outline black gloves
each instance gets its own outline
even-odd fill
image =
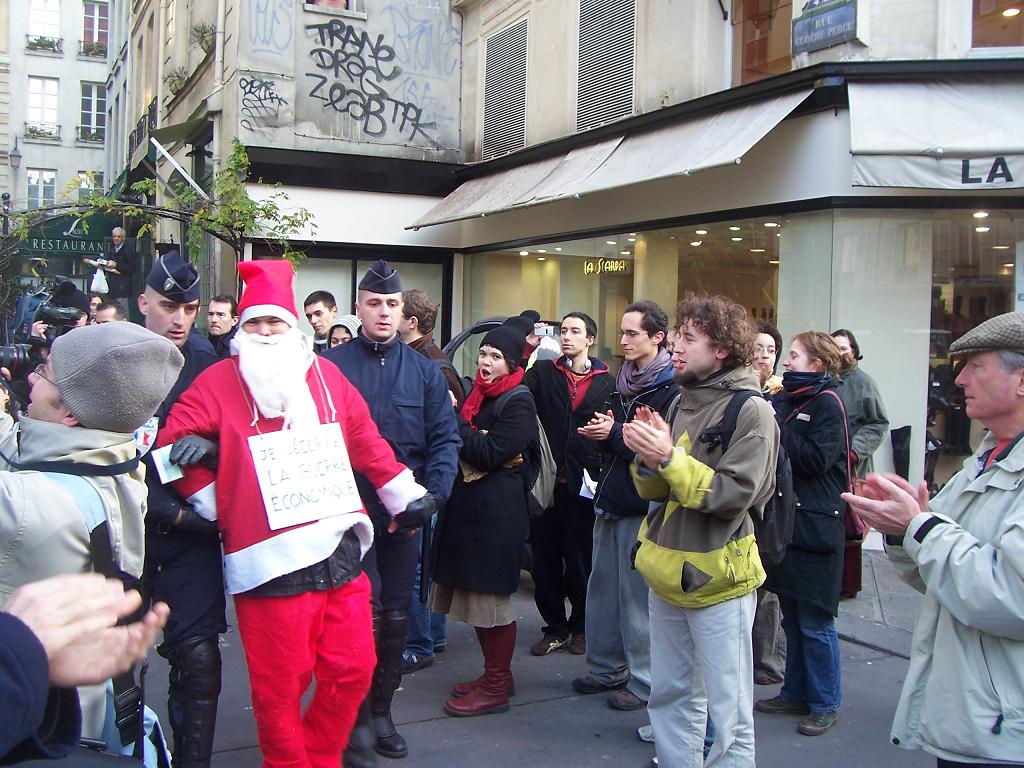
[[[436,508],[435,498],[428,492],[422,497],[409,503],[404,511],[395,516],[393,520],[398,527],[396,532],[408,534],[428,524]]]
[[[169,456],[169,461],[180,466],[189,466],[202,461],[210,467],[215,468],[217,464],[218,450],[217,444],[199,436],[190,435],[177,440],[174,444]]]
[[[183,504],[180,509],[180,514],[179,518],[173,525],[173,530],[184,531],[198,534],[215,536],[219,533],[217,523],[206,519],[201,516],[189,505]]]

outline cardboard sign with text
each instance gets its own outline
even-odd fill
[[[248,441],[271,530],[278,530],[282,528],[359,510],[362,506],[339,423],[329,423],[248,437]]]

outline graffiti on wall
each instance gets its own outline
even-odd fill
[[[240,94],[239,109],[241,127],[253,132],[278,127],[282,122],[282,111],[290,103],[278,93],[278,82],[265,76],[251,75],[238,78],[238,83]]]
[[[245,13],[248,32],[249,53],[289,58],[294,31],[295,0],[248,0]]]
[[[366,136],[378,139],[392,132],[404,139],[439,146],[432,132],[437,126],[436,122],[425,119],[423,106],[409,99],[403,82],[397,82],[404,70],[396,61],[396,49],[385,40],[382,32],[372,36],[366,29],[360,30],[340,18],[305,26],[317,45],[308,51],[313,71],[306,72],[309,97],[322,102],[324,108],[349,116]]]

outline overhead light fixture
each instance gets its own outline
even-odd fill
[[[742,237],[740,237],[736,236],[738,237],[733,237],[730,239],[734,242],[740,242],[742,241]]]
[[[617,245],[617,241],[615,240],[606,240],[606,244],[611,245]]]
[[[1002,15],[1007,18],[1011,18],[1016,16],[1020,14],[1020,9],[1015,7],[1003,9]]]
[[[781,262],[780,261],[776,259],[774,260],[769,260],[768,263],[772,265],[777,265]]]
[[[18,147],[18,138],[16,135],[14,147],[8,154],[9,165],[13,170],[17,170],[20,166],[22,157],[22,154]]]
[[[1011,268],[1015,267],[1015,264],[1011,262],[1012,263],[1004,263],[1003,266],[1005,268]]]
[[[698,247],[702,244],[702,240],[695,240],[697,241],[692,241],[691,240],[690,245],[694,247]]]
[[[766,249],[760,248],[754,248],[749,250],[752,253],[764,253]]]
[[[733,225],[728,228],[731,231],[740,231],[741,227]]]
[[[557,247],[556,246],[555,251],[560,252],[562,251],[562,249],[561,247]]]
[[[545,253],[547,252],[546,249],[538,249],[537,253]]]
[[[973,217],[977,219],[981,219],[989,217],[989,213],[985,211],[978,211],[973,213]]]
[[[994,245],[991,247],[995,250],[1007,250],[1011,247],[1008,245]]]
[[[781,237],[781,233],[776,233],[776,237]]]
[[[774,222],[770,221],[764,223],[764,227],[769,228],[776,228],[780,226],[778,222]]]
[[[987,226],[979,226],[974,228],[977,233],[985,233],[989,232],[991,228]]]
[[[629,237],[628,239],[627,237],[628,242],[635,242],[637,238],[633,237]]]
[[[524,250],[522,251],[520,251],[519,254],[521,256],[528,256],[529,254],[529,252]]]
[[[635,232],[631,232],[627,234],[632,237],[634,237],[638,234]]]
[[[676,236],[672,235],[671,236],[670,234],[669,239],[676,239]]]
[[[546,261],[546,257],[539,257],[538,256],[537,261],[542,262]]]
[[[624,251],[620,251],[620,255],[630,255],[630,251],[628,250],[622,250]]]
[[[695,229],[695,234],[701,235],[705,235],[709,232],[705,229],[697,229],[696,231]]]

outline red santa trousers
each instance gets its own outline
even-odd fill
[[[259,743],[265,768],[338,768],[359,708],[369,689],[375,662],[370,603],[370,583],[364,573],[355,580],[334,590],[309,592],[285,597],[234,596],[238,626],[247,661]],[[316,691],[304,715],[301,711],[301,699],[315,674]]]

